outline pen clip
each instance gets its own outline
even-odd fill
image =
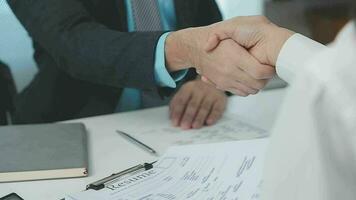
[[[115,173],[107,177],[87,185],[86,190],[92,189],[95,190],[100,190],[104,188],[106,183],[111,182],[126,175],[130,174],[137,173],[141,170],[144,169],[144,172],[153,168],[153,166],[157,161],[154,162],[150,163],[146,163],[135,166],[125,170],[118,173]]]

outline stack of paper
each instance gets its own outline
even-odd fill
[[[268,144],[268,139],[258,139],[254,140],[227,142],[221,143],[171,147],[167,152],[152,169],[112,183],[108,185],[103,189],[98,191],[90,190],[74,195],[67,196],[67,200],[173,200],[190,199],[201,200],[226,199],[241,200],[259,199],[259,193],[262,183],[262,172],[265,152]]]

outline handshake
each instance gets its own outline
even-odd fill
[[[269,80],[275,76],[276,72],[275,67],[279,53],[284,44],[294,33],[286,29],[276,26],[263,16],[253,16],[251,17],[238,17],[225,21],[203,27],[184,29],[170,34],[167,39],[165,47],[166,63],[168,70],[172,72],[194,67],[197,73],[201,76],[203,81],[213,85],[220,90],[227,91],[240,96],[247,96],[252,94],[256,94],[265,87]]]

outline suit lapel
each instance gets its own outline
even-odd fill
[[[127,12],[126,7],[125,0],[113,0],[117,2],[118,3],[116,3],[119,16],[120,24],[120,29],[124,31],[128,31],[127,16]]]
[[[194,14],[196,6],[195,5],[197,1],[195,0],[174,0],[175,5],[175,9],[177,17],[177,28],[180,29],[186,28],[190,27],[195,26],[194,20],[195,20]]]

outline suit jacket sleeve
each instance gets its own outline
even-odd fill
[[[143,32],[129,33],[116,31],[109,28],[94,20],[80,1],[76,0],[7,0],[10,6],[15,14],[27,30],[32,38],[44,48],[56,62],[57,66],[76,79],[92,82],[97,84],[111,86],[120,88],[125,87],[130,87],[142,89],[152,89],[156,88],[154,76],[154,60],[156,44],[163,32]]]

